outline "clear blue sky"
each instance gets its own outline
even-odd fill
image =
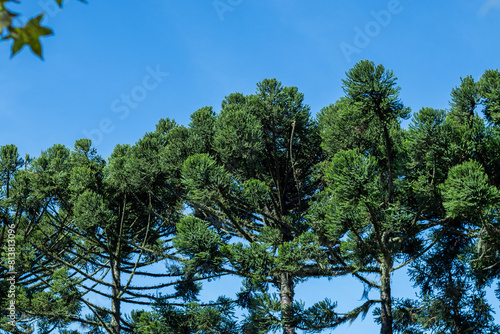
[[[90,134],[98,141],[97,147],[101,156],[108,157],[116,144],[133,143],[153,129],[160,118],[173,117],[178,123],[187,125],[191,113],[204,106],[213,106],[217,112],[224,97],[233,92],[251,94],[262,79],[275,77],[288,86],[297,86],[304,94],[313,114],[342,96],[341,81],[348,69],[361,59],[368,59],[393,70],[401,87],[401,100],[415,112],[422,107],[447,108],[451,89],[467,74],[477,78],[486,70],[500,68],[500,0],[411,1],[327,0],[302,1],[292,0],[250,0],[90,1],[85,5],[75,0],[66,0],[64,10],[58,11],[52,5],[53,0],[32,0],[28,3],[11,7],[31,17],[47,9],[45,23],[55,30],[55,35],[42,39],[45,61],[40,61],[26,48],[10,60],[10,42],[0,42],[0,145],[15,143],[21,152],[35,156],[57,142],[72,147],[75,140]],[[338,299],[339,307],[356,302],[362,295],[362,285],[343,279],[300,286],[296,298],[312,301],[317,296]],[[338,329],[335,334],[377,332],[377,328],[368,317],[364,323]],[[403,274],[398,280],[395,297],[413,296]],[[351,285],[358,291],[345,296],[338,290],[347,291]]]

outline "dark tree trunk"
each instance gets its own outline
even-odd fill
[[[7,170],[6,181],[6,198],[9,199],[9,190],[10,176],[10,172],[11,171]]]
[[[392,326],[393,328],[393,322],[392,307],[390,277],[391,274],[390,267],[386,262],[381,265],[381,323],[382,325],[381,330],[381,334],[393,334]]]
[[[119,259],[114,258],[111,262],[112,270],[112,274],[113,284],[112,288],[111,323],[111,329],[114,334],[120,334],[121,330],[121,326],[120,319],[121,315],[120,300],[121,287],[120,270],[120,263]]]
[[[280,273],[280,295],[282,311],[283,329],[283,334],[295,334],[293,307],[294,289],[293,282],[293,275],[287,272]]]
[[[393,158],[392,145],[390,137],[389,132],[386,126],[383,127],[383,131],[387,152],[387,170],[388,176],[387,174],[388,184],[388,199],[389,203],[393,202],[394,191],[393,176],[394,178],[392,165],[393,163]]]

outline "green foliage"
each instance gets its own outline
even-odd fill
[[[41,26],[40,22],[43,18],[43,13],[32,19],[23,27],[9,27],[9,34],[3,37],[2,39],[13,39],[12,56],[19,52],[25,45],[29,46],[33,53],[42,58],[42,47],[39,39],[44,36],[51,35],[53,33],[51,29]]]
[[[365,132],[373,130],[368,125],[371,119],[368,114],[363,112],[359,106],[353,103],[348,99],[342,98],[336,103],[322,109],[318,115],[319,124],[322,141],[321,146],[329,156],[333,156],[337,152],[342,149],[350,149],[359,148],[363,151],[367,149],[368,144],[365,137],[373,137]]]
[[[82,306],[78,299],[81,297],[81,292],[79,292],[77,287],[80,279],[71,277],[67,269],[62,268],[53,272],[50,282],[50,289],[38,292],[30,301],[29,294],[20,294],[17,298],[18,307],[24,310],[28,310],[33,313],[39,315],[38,325],[46,322],[47,326],[56,324],[62,328],[72,323],[72,317],[78,316],[81,312]]]
[[[192,302],[187,304],[183,307],[175,307],[161,302],[156,305],[154,311],[150,312],[142,311],[133,311],[131,315],[134,330],[133,334],[151,334],[155,333],[182,334],[232,334],[241,333],[234,318],[234,306],[231,301],[221,296],[217,301],[203,306],[197,303]]]
[[[362,155],[356,150],[350,150],[348,151],[341,151],[333,157],[329,166],[325,171],[325,178],[331,185],[329,188],[334,195],[336,205],[345,208],[352,206],[356,206],[361,203],[369,202],[380,197],[380,193],[378,189],[376,174],[377,161],[375,157]]]
[[[453,167],[449,172],[448,177],[441,188],[444,200],[443,205],[446,209],[448,214],[452,217],[464,216],[473,217],[481,216],[486,214],[487,210],[497,207],[500,199],[500,193],[498,189],[488,183],[488,177],[485,173],[483,168],[477,161],[469,161]]]
[[[100,195],[88,190],[79,195],[74,205],[74,214],[76,226],[82,231],[88,231],[88,233],[95,233],[95,227],[105,228],[109,226],[113,226],[116,222],[116,218],[110,210],[106,206],[103,199]]]
[[[261,139],[263,135],[262,124],[254,114],[254,112],[249,106],[227,103],[223,108],[217,119],[215,126],[214,148],[220,156],[223,162],[227,165],[228,169],[244,172],[246,177],[253,176],[248,174],[252,173],[255,169],[264,146]]]
[[[475,111],[480,103],[485,106],[483,111],[488,120],[493,123],[491,115],[487,115],[489,102],[483,96],[490,86],[494,91],[495,73],[486,71],[485,77],[490,76],[491,81],[486,79],[476,82],[469,76],[461,80],[461,85],[452,90],[451,112],[445,112],[427,108],[421,110],[415,117],[406,142],[411,158],[409,166],[412,170],[412,192],[427,203],[427,208],[422,211],[432,221],[440,218],[445,223],[430,232],[429,236],[434,243],[429,252],[415,262],[410,272],[412,279],[421,290],[420,301],[402,300],[397,303],[395,311],[395,330],[401,333],[421,333],[429,331],[433,333],[495,333],[500,329],[493,323],[492,310],[486,301],[484,288],[498,273],[496,267],[498,256],[494,245],[497,239],[496,214],[498,207],[498,175],[496,166],[498,153],[498,129],[486,125]]]
[[[182,181],[187,191],[187,201],[194,211],[194,215],[209,224],[205,226],[198,224],[186,229],[185,225],[179,225],[174,243],[186,256],[190,252],[197,252],[186,265],[187,271],[192,271],[194,262],[199,273],[214,272],[237,274],[245,278],[250,286],[261,291],[260,297],[253,296],[255,303],[242,303],[250,312],[248,323],[244,326],[246,331],[269,331],[279,325],[286,327],[295,324],[289,312],[293,309],[293,285],[308,277],[327,275],[329,264],[316,238],[307,233],[306,216],[308,204],[320,183],[312,176],[316,165],[322,158],[318,125],[310,118],[309,107],[303,103],[304,97],[295,87],[284,87],[275,79],[266,79],[257,84],[257,94],[248,96],[238,93],[230,94],[222,103],[222,109],[219,115],[213,116],[210,109],[202,109],[193,114],[192,119],[209,119],[208,124],[213,124],[213,147],[205,147],[205,153],[192,155],[185,160],[182,170]],[[266,291],[270,283],[281,290],[280,299],[287,300],[288,306],[272,303]],[[214,245],[221,243],[221,247],[207,251],[210,236],[220,238]],[[198,126],[192,120],[188,133],[198,138]],[[266,300],[273,311],[263,311],[261,307]],[[282,287],[285,275],[291,277],[286,288]],[[212,126],[208,125],[203,133],[209,133]],[[321,261],[322,268],[314,261]]]
[[[66,186],[70,183],[70,170],[71,166],[70,159],[70,150],[64,146],[59,144],[57,144],[44,151],[41,153],[40,157],[33,161],[32,165],[33,173],[33,194],[40,199],[53,196],[58,199],[60,204],[64,207],[64,202],[69,199],[70,193]]]
[[[481,101],[484,106],[484,110],[483,111],[488,121],[496,125],[500,125],[500,72],[497,70],[487,70],[481,77],[478,83],[479,88],[478,89],[481,97]]]
[[[299,319],[297,328],[308,328],[307,332],[314,333],[319,333],[325,330],[323,328],[334,328],[344,322],[346,318],[342,318],[339,314],[334,311],[338,304],[333,302],[327,298],[324,300],[316,303],[307,309],[304,309],[302,304],[297,304],[295,305],[297,317]]]
[[[189,135],[189,139],[188,139],[193,147],[193,151],[196,153],[213,153],[212,147],[213,147],[215,129],[216,117],[215,113],[211,107],[204,107],[194,112],[190,117],[190,122],[188,127]]]
[[[407,137],[405,141],[405,149],[408,155],[407,165],[408,171],[406,176],[407,182],[405,189],[408,198],[413,198],[424,206],[423,211],[430,218],[439,216],[442,210],[440,202],[441,202],[438,187],[447,177],[448,170],[456,162],[456,152],[452,142],[454,129],[447,120],[447,111],[430,108],[422,108],[419,112],[414,115],[408,129]]]
[[[418,333],[431,331],[433,333],[496,333],[500,328],[493,323],[492,308],[486,303],[483,285],[475,279],[476,270],[470,266],[474,251],[472,240],[468,235],[463,222],[455,218],[449,225],[436,231],[434,235],[437,242],[435,248],[413,264],[410,273],[415,285],[421,288],[420,301],[402,300],[397,303],[395,312],[396,322],[395,328],[399,333]],[[416,330],[413,332],[409,332],[410,327]]]
[[[15,172],[21,167],[24,163],[23,159],[19,157],[18,150],[16,146],[12,144],[8,145],[0,146],[0,190],[5,191],[5,196],[7,200],[9,197],[9,192],[11,185],[11,181],[14,177]]]
[[[79,280],[71,276],[66,269],[56,263],[52,257],[42,251],[50,249],[52,252],[61,254],[68,250],[74,239],[65,235],[58,234],[58,230],[49,224],[43,213],[48,210],[48,203],[44,202],[45,195],[50,197],[57,193],[68,194],[60,188],[67,185],[64,168],[60,167],[63,159],[68,157],[63,147],[55,147],[43,153],[44,158],[34,165],[39,169],[34,171],[28,164],[32,159],[27,158],[25,163],[19,156],[14,145],[7,145],[0,149],[1,174],[4,182],[3,191],[0,192],[0,216],[3,224],[1,234],[3,242],[7,240],[7,226],[15,230],[15,243],[8,246],[14,247],[16,255],[14,269],[17,274],[13,276],[16,280],[16,308],[18,319],[17,329],[13,329],[2,319],[1,328],[17,333],[32,331],[35,323],[40,330],[47,330],[56,326],[63,328],[70,324],[72,315],[77,317],[82,307],[78,299],[81,295],[77,287]],[[5,315],[10,298],[7,298],[6,285],[2,284],[1,288],[2,302],[2,315]],[[6,282],[8,267],[3,266],[0,271],[2,282]],[[7,242],[5,242],[2,257],[7,255]],[[48,173],[43,179],[39,173],[42,169]],[[44,159],[50,156],[55,159]],[[24,170],[20,169],[24,163]]]
[[[355,66],[346,73],[346,79],[342,79],[343,85],[343,89],[347,97],[360,107],[363,111],[377,114],[382,122],[387,122],[399,116],[404,119],[408,117],[409,110],[404,107],[399,99],[399,93],[400,89],[396,84],[397,79],[391,70],[385,70],[384,65],[376,65],[372,62],[367,60],[363,60],[354,65]]]
[[[450,107],[451,105],[451,113],[452,117],[458,118],[461,122],[468,123],[472,118],[475,114],[475,110],[478,104],[479,100],[479,95],[477,83],[476,84],[471,76],[466,77],[461,79],[461,85],[452,89]]]
[[[203,274],[209,274],[213,271],[217,272],[224,261],[220,248],[222,245],[222,240],[219,234],[212,230],[207,223],[197,218],[188,216],[180,220],[176,227],[176,236],[172,244],[178,249],[180,253],[188,257],[189,261],[185,265],[185,269],[188,274],[196,272]]]
[[[53,31],[49,28],[42,26],[40,21],[43,19],[44,13],[37,15],[21,26],[17,24],[19,21],[19,15],[8,8],[11,6],[9,5],[20,2],[15,0],[0,0],[0,34],[3,40],[13,39],[11,54],[12,57],[19,52],[24,46],[28,45],[33,53],[42,59],[42,46],[39,39],[44,36],[52,35]],[[55,0],[58,6],[62,8],[62,0]],[[86,0],[78,0],[82,2]]]
[[[414,115],[407,131],[400,126],[410,112],[399,99],[400,88],[392,71],[368,61],[361,61],[347,72],[343,85],[345,96],[323,110],[314,121],[297,87],[285,87],[274,78],[261,81],[254,95],[228,94],[218,115],[208,106],[194,112],[187,127],[165,118],[133,145],[118,145],[107,162],[99,156],[88,139],[77,140],[73,150],[56,144],[34,159],[21,159],[15,145],[0,146],[0,217],[3,238],[10,224],[16,228],[18,286],[16,290],[20,320],[17,332],[49,332],[55,327],[65,334],[69,325],[80,322],[88,333],[264,333],[281,330],[288,334],[297,329],[315,333],[363,317],[373,308],[382,333],[497,333],[500,329],[493,321],[492,308],[486,301],[485,288],[500,278],[500,229],[498,225],[500,201],[500,132],[497,120],[500,72],[487,70],[478,82],[468,75],[451,93],[451,111],[423,108]],[[295,296],[296,286],[309,279],[350,274],[363,283],[365,302],[341,315],[335,311],[338,304],[327,299],[308,307]],[[241,276],[243,287],[234,300],[224,297],[205,304],[198,301],[203,282],[226,275]],[[392,297],[391,278],[395,271],[409,266],[412,280],[420,290],[416,301]],[[128,317],[121,308],[123,302],[155,305],[152,311],[135,310]],[[7,266],[1,268],[0,296],[5,307]],[[165,261],[167,266],[164,273],[149,273],[149,266]],[[91,302],[93,292],[110,301],[108,307]],[[236,306],[245,310],[245,319],[239,323],[234,314]],[[146,285],[143,277],[163,278],[159,284]],[[5,2],[0,1],[0,20],[5,27]],[[368,299],[369,289],[380,290],[380,299]],[[481,104],[486,121],[476,112]],[[155,291],[170,288],[166,294]],[[4,320],[0,328],[8,328]]]
[[[180,215],[179,197],[170,191],[181,182],[175,178],[167,179],[159,163],[160,152],[169,144],[169,135],[179,129],[174,126],[151,134],[134,146],[119,146],[113,155],[109,167],[98,154],[87,139],[77,140],[73,152],[62,145],[55,145],[42,153],[30,166],[13,174],[12,195],[6,217],[15,219],[18,236],[25,238],[19,244],[18,272],[21,276],[23,301],[19,308],[20,314],[27,314],[19,326],[29,326],[35,317],[39,329],[48,331],[52,327],[57,326],[61,329],[74,322],[87,326],[89,333],[128,330],[128,326],[119,315],[122,300],[143,302],[156,299],[150,292],[167,286],[178,287],[177,292],[170,295],[170,299],[193,299],[200,290],[196,282],[197,277],[184,277],[178,266],[171,265],[166,274],[154,274],[155,277],[168,277],[172,282],[165,284],[143,284],[137,289],[134,282],[138,281],[137,277],[151,276],[143,268],[171,257],[174,261],[179,259],[173,254],[168,254],[169,245],[167,240],[175,230],[174,224]],[[111,304],[109,310],[87,298],[96,291]],[[80,314],[84,304],[92,313]],[[49,303],[51,307],[42,306]]]
[[[188,195],[192,200],[202,202],[215,203],[221,200],[220,197],[219,191],[222,191],[230,186],[230,177],[227,171],[221,166],[217,165],[217,161],[207,154],[197,154],[192,156],[191,156],[186,160],[182,169],[182,174],[184,185],[189,191]]]
[[[378,289],[381,296],[379,301],[369,300],[346,315],[346,319],[352,320],[367,313],[372,306],[380,302],[379,315],[383,333],[392,333],[393,322],[391,288],[391,276],[393,272],[418,258],[430,242],[424,239],[431,225],[428,219],[439,222],[441,209],[436,181],[443,180],[447,172],[445,164],[437,165],[446,157],[448,128],[444,127],[445,117],[444,112],[428,108],[423,109],[415,116],[409,131],[401,130],[401,120],[409,118],[409,111],[399,99],[399,91],[394,74],[380,65],[367,61],[361,61],[346,73],[343,88],[346,95],[334,105],[322,110],[319,117],[324,148],[332,158],[320,165],[320,177],[325,183],[324,189],[315,196],[316,200],[311,207],[312,224],[313,230],[334,245],[339,245],[339,256],[345,267],[343,273],[351,273],[368,287]],[[379,279],[373,280],[374,275]]]

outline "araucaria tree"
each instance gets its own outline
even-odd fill
[[[362,306],[351,312],[350,317],[356,317],[362,312],[366,313],[371,306],[378,303],[380,307],[377,312],[382,334],[393,333],[393,297],[391,293],[391,277],[394,271],[404,267],[430,248],[433,243],[423,241],[424,231],[445,222],[447,218],[432,215],[432,192],[419,196],[410,191],[416,184],[412,185],[404,147],[405,133],[401,128],[401,121],[409,117],[409,109],[404,107],[399,98],[400,89],[396,84],[396,78],[392,71],[368,61],[361,61],[348,71],[342,86],[346,95],[333,105],[323,109],[319,117],[324,148],[331,158],[322,167],[325,186],[313,208],[315,230],[331,241],[341,240],[341,255],[346,264],[351,267],[356,276],[370,289],[380,290],[380,299],[366,301]]]
[[[461,79],[461,85],[452,89],[450,111],[436,110],[426,107],[418,113],[410,126],[407,145],[415,182],[420,187],[412,187],[421,194],[433,188],[434,215],[449,216],[448,223],[433,230],[428,236],[436,240],[436,245],[431,251],[412,265],[410,276],[421,290],[421,301],[404,301],[405,307],[398,312],[399,327],[412,327],[415,333],[429,331],[443,333],[496,333],[500,330],[493,320],[493,311],[486,299],[485,287],[497,278],[499,258],[497,238],[498,234],[499,183],[498,178],[500,146],[500,136],[495,122],[499,99],[500,75],[498,71],[487,70],[478,83],[470,76]],[[488,124],[478,114],[481,105]]]
[[[410,110],[401,102],[394,72],[368,61],[361,61],[348,71],[343,82],[344,97],[322,110],[314,120],[297,87],[286,87],[273,78],[258,83],[255,95],[232,94],[224,99],[218,115],[208,106],[195,111],[186,127],[166,118],[159,121],[154,132],[147,133],[134,145],[117,145],[107,162],[98,155],[88,139],[76,140],[74,150],[55,144],[35,159],[21,159],[15,145],[0,146],[0,217],[2,241],[15,242],[16,322],[15,329],[7,320],[9,266],[0,267],[1,329],[13,333],[27,332],[76,334],[67,328],[78,323],[90,333],[147,333],[260,334],[279,331],[292,334],[299,330],[318,333],[365,315],[373,308],[383,334],[402,333],[491,334],[500,332],[485,294],[485,288],[500,279],[500,71],[488,69],[478,81],[467,75],[451,93],[450,111],[424,108],[415,113],[406,130],[401,123],[409,118]],[[297,286],[309,279],[349,275],[364,284],[366,301],[351,311],[340,315],[328,298],[306,308],[296,295]],[[243,279],[240,293],[205,303],[198,300],[203,281],[230,275]],[[417,300],[394,298],[392,291],[393,272],[410,267],[409,276],[420,290]],[[233,312],[236,307],[244,309],[244,318],[238,321]],[[125,304],[138,308],[128,314],[122,311]],[[3,255],[13,248],[3,243]]]
[[[333,311],[333,305],[327,300],[305,310],[294,300],[295,285],[309,277],[327,276],[332,274],[328,253],[322,251],[315,235],[310,232],[307,215],[310,202],[320,187],[319,181],[313,177],[316,164],[320,162],[323,156],[317,124],[311,119],[308,105],[304,105],[303,96],[295,87],[284,87],[276,79],[267,79],[258,83],[256,95],[231,94],[223,101],[221,113],[214,120],[213,145],[209,152],[190,156],[183,165],[182,176],[187,192],[187,200],[195,215],[182,221],[174,244],[190,259],[189,264],[194,271],[212,273],[230,273],[245,278],[246,291],[240,294],[240,305],[248,307],[250,313],[242,330],[249,333],[263,333],[273,329],[282,328],[285,334],[295,333],[296,328],[316,330],[337,325],[339,320]],[[280,296],[276,300],[267,290],[269,285],[277,289]]]
[[[175,223],[182,214],[182,206],[175,191],[175,181],[169,178],[160,170],[157,156],[169,143],[167,133],[169,129],[160,129],[147,135],[134,146],[122,145],[117,146],[107,165],[92,147],[89,139],[77,140],[73,151],[61,145],[56,145],[41,154],[26,171],[20,171],[25,182],[18,185],[18,192],[27,196],[19,211],[24,217],[18,231],[34,235],[30,245],[34,250],[28,254],[45,266],[36,265],[24,275],[39,280],[43,285],[32,279],[31,284],[38,284],[40,298],[31,298],[31,292],[18,296],[19,314],[34,313],[43,319],[48,318],[59,328],[70,323],[78,323],[93,332],[103,332],[114,334],[134,331],[134,324],[122,311],[123,304],[139,306],[150,305],[155,301],[183,297],[173,288],[183,276],[178,266],[171,266],[167,273],[150,272],[151,265],[167,260],[170,254],[168,239],[175,230]],[[160,298],[153,293],[165,287],[171,287],[170,291]],[[60,286],[59,291],[49,294],[54,282]],[[52,299],[54,308],[43,306],[43,300],[47,303]],[[95,302],[102,299],[110,301],[107,306]],[[84,306],[91,314],[81,314]],[[30,286],[30,281],[24,279],[26,286]],[[159,283],[153,279],[163,278]]]
[[[78,300],[79,294],[75,280],[64,267],[44,252],[40,252],[40,248],[49,249],[54,253],[62,253],[71,247],[72,239],[60,233],[46,222],[50,204],[33,185],[33,180],[40,175],[32,172],[29,157],[24,160],[20,158],[17,148],[13,145],[0,146],[0,206],[2,251],[6,260],[0,270],[1,285],[2,315],[1,329],[11,333],[19,333],[32,332],[35,325],[42,332],[50,332],[56,328],[63,329],[71,323],[71,316],[80,312],[81,306]],[[13,310],[11,302],[15,302]]]

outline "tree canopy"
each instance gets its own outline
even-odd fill
[[[166,117],[133,145],[117,145],[108,159],[101,158],[89,139],[78,139],[72,149],[57,143],[36,157],[22,157],[14,144],[0,146],[0,212],[3,265],[0,270],[1,330],[12,333],[149,333],[285,333],[331,331],[372,311],[383,333],[497,333],[500,329],[485,290],[494,283],[500,299],[500,189],[499,70],[486,70],[478,80],[466,75],[451,91],[448,111],[425,107],[414,113],[402,102],[395,73],[366,59],[353,66],[342,81],[344,95],[314,116],[299,89],[269,78],[260,81],[254,94],[232,93],[225,97],[218,113],[208,106],[195,110],[186,126]],[[338,312],[343,300],[334,301],[326,290],[323,299],[308,306],[296,288],[322,278],[334,281],[341,275],[360,282],[364,299],[348,312]],[[221,291],[217,300],[203,300],[200,296],[208,281],[229,276],[241,279],[241,292],[231,295]],[[419,293],[413,298],[394,295],[393,273],[404,269]],[[3,1],[0,9],[10,17],[2,27],[13,33],[13,15]],[[332,282],[332,291],[340,288]]]

